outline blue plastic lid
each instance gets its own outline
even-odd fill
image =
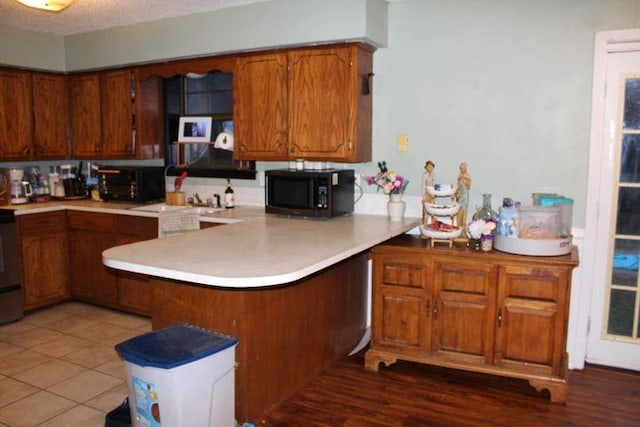
[[[540,206],[547,207],[549,207],[558,204],[573,204],[573,199],[565,197],[540,197],[538,202]]]
[[[187,364],[222,351],[237,344],[238,340],[233,337],[213,332],[188,324],[178,324],[166,328],[157,330],[125,341],[115,346],[116,351],[128,362],[141,366],[150,366],[165,369],[169,369]]]

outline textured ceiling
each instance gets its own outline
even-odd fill
[[[108,28],[192,14],[268,0],[77,0],[61,12],[53,13],[29,8],[13,0],[0,0],[0,23],[44,33],[66,35],[93,31]]]

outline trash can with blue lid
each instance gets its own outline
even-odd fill
[[[236,338],[224,335],[186,324],[178,324],[130,339],[115,346],[116,350],[124,358],[132,423],[134,427],[235,426],[234,410],[235,404],[235,348],[238,342]]]

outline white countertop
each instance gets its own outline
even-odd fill
[[[325,220],[312,220],[285,218],[263,213],[257,216],[253,207],[251,217],[242,222],[186,233],[181,235],[131,244],[108,249],[103,254],[103,264],[113,268],[149,275],[212,286],[242,288],[273,286],[288,283],[310,275],[415,227],[420,220],[416,218],[408,218],[400,222],[392,222],[386,216],[356,215]],[[238,219],[243,217],[243,208],[236,208],[233,213]]]
[[[390,221],[386,216],[357,214],[325,220],[285,218],[265,213],[263,207],[239,207],[200,217],[201,221],[226,223],[222,226],[188,232],[184,234],[115,247],[103,252],[103,261],[105,265],[116,269],[211,286],[245,288],[280,285],[301,279],[398,235],[406,232],[419,225],[419,218],[407,218],[399,222]],[[158,213],[133,210],[130,203],[82,201],[62,201],[4,207],[15,210],[16,215],[48,212],[67,209],[84,211],[152,217],[157,217]]]

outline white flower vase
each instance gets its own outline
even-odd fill
[[[388,215],[391,221],[401,221],[404,215],[406,207],[406,203],[402,199],[402,194],[390,194],[389,200],[387,205]]]

